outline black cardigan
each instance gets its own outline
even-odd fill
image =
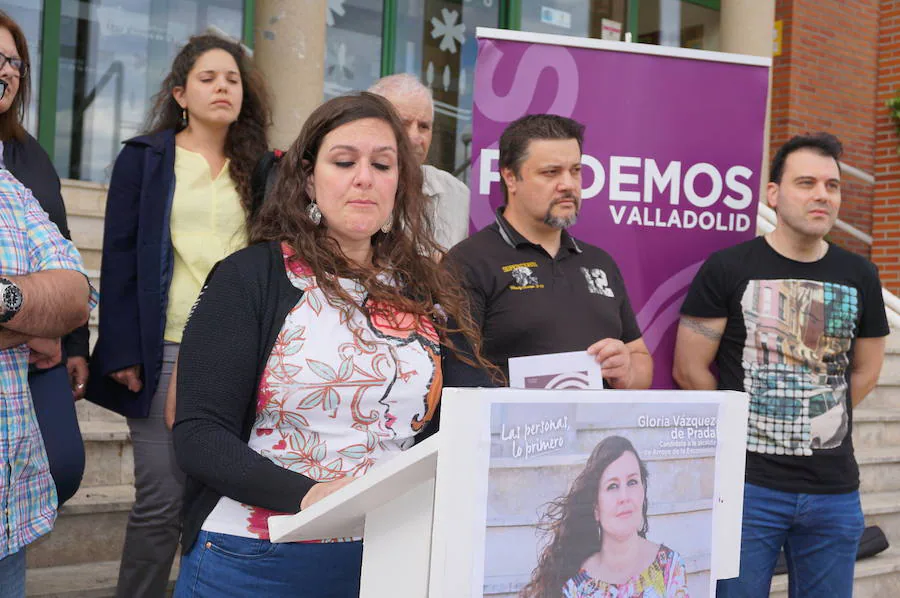
[[[272,242],[250,246],[222,260],[212,271],[186,325],[180,349],[177,379],[176,423],[173,432],[176,456],[180,467],[187,475],[184,505],[183,551],[190,549],[207,517],[223,494],[240,502],[281,512],[296,513],[303,498],[316,481],[278,465],[249,448],[248,443],[254,422],[258,384],[277,336],[287,315],[303,295],[288,279],[279,243]],[[451,371],[444,371],[444,386],[491,386],[490,377],[475,368],[451,366]]]
[[[3,141],[3,159],[6,169],[30,190],[50,219],[66,239],[72,239],[68,228],[66,211],[62,196],[60,179],[49,156],[36,140],[26,132],[23,139],[13,138]],[[63,347],[67,356],[87,357],[89,353],[89,330],[86,324],[63,337]]]

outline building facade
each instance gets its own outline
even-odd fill
[[[793,135],[804,132],[826,130],[838,135],[844,143],[842,220],[861,233],[838,229],[831,234],[832,241],[870,258],[878,265],[883,284],[896,295],[900,293],[900,142],[897,121],[891,115],[886,103],[900,94],[900,0],[845,0],[841,1],[797,0],[776,0],[776,31],[781,31],[780,48],[775,49],[771,103],[771,147],[775,148]]]
[[[843,219],[855,229],[835,230],[832,240],[877,262],[887,287],[900,294],[900,159],[897,126],[884,103],[900,93],[900,0],[303,0],[0,0],[0,6],[21,23],[32,48],[33,99],[27,125],[53,158],[62,178],[105,183],[122,140],[141,132],[152,98],[179,47],[190,35],[214,28],[251,46],[272,88],[276,114],[271,143],[286,148],[307,115],[321,99],[364,88],[381,76],[398,72],[412,72],[434,91],[436,114],[430,162],[465,179],[471,142],[472,86],[477,45],[475,27],[492,27],[773,56],[770,147],[777,147],[793,134],[826,129],[845,141]]]

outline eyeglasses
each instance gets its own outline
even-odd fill
[[[0,52],[0,70],[8,64],[9,64],[18,72],[20,76],[24,76],[28,66],[26,62],[19,58],[12,58]]]

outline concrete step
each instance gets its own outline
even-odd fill
[[[119,414],[104,408],[85,400],[81,400],[76,403],[76,413],[80,424],[89,421],[94,421],[117,422],[125,424],[126,419]]]
[[[78,246],[76,245],[82,258],[84,264],[87,269],[99,271],[100,269],[102,252],[98,249],[87,249],[82,246]]]
[[[62,183],[62,192],[67,211],[67,218],[72,237],[81,254],[86,267],[92,270],[99,270],[100,266],[107,186],[99,184],[79,181],[65,180]]]
[[[859,465],[861,488],[863,493],[876,493],[900,491],[900,449],[894,445],[880,448],[869,448],[856,451],[856,458]]]
[[[128,513],[134,500],[134,488],[129,485],[85,487],[61,508],[53,532],[30,545],[27,552],[27,563],[29,568],[52,567],[115,560],[120,558],[123,545]]]
[[[57,566],[27,570],[26,593],[27,598],[110,598],[114,597],[120,561],[114,560],[75,565]],[[170,596],[173,591],[178,572],[179,563],[176,558],[166,595]]]
[[[85,446],[86,462],[84,476],[82,482],[82,489],[88,489],[99,486],[109,486],[132,485],[134,481],[134,465],[129,432],[127,425],[124,421],[88,421],[79,422]]]
[[[62,193],[67,213],[76,216],[88,216],[102,220],[105,215],[105,208],[108,186],[106,185],[92,182],[62,179]]]
[[[879,378],[878,385],[896,386],[900,386],[900,351],[896,351],[892,348],[886,352],[885,357]]]
[[[91,250],[98,251],[102,249],[102,242],[104,226],[103,220],[92,216],[81,216],[73,214],[69,214],[67,219],[72,238],[79,250]]]
[[[900,408],[874,408],[866,401],[857,409],[853,413],[853,437],[854,447],[857,451],[869,448],[876,448],[890,446],[897,446],[900,453]]]
[[[875,388],[865,399],[859,409],[890,408],[900,408],[900,385],[880,385]]]
[[[867,526],[877,525],[885,534],[890,544],[900,546],[900,492],[884,492],[882,493],[862,493],[861,500]]]
[[[900,329],[894,328],[887,338],[886,349],[887,353],[893,353],[900,354]]]
[[[861,560],[856,563],[853,594],[854,598],[883,598],[900,596],[900,549],[893,547],[880,554],[870,558]],[[771,589],[770,598],[787,598],[787,574],[774,577]]]

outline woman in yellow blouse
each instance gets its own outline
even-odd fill
[[[101,280],[99,334],[91,365],[92,372],[87,398],[127,416],[134,449],[136,499],[129,518],[116,596],[132,598],[163,596],[179,537],[183,476],[177,467],[162,412],[185,321],[209,271],[216,262],[246,244],[246,227],[255,210],[251,200],[250,179],[254,165],[267,149],[265,130],[270,120],[267,95],[261,79],[239,45],[214,35],[195,36],[178,54],[148,117],[148,134],[127,141],[114,166],[107,201]]]

